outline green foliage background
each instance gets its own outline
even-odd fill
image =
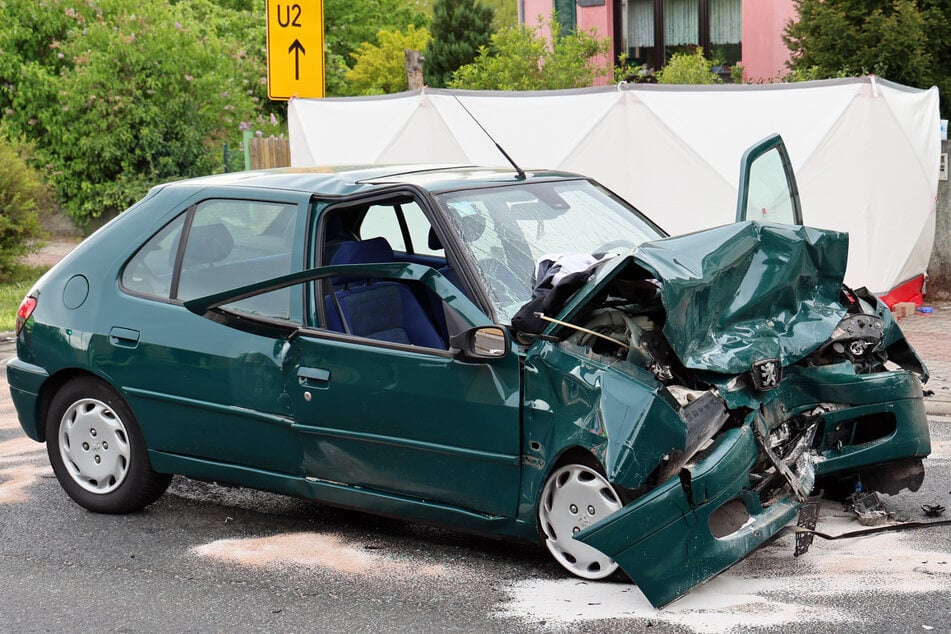
[[[900,83],[921,88],[937,85],[943,97],[951,94],[951,0],[793,0],[800,20],[788,24],[783,38],[792,53],[789,79],[818,79],[871,73]],[[951,103],[946,97],[942,104],[943,117],[951,115]]]
[[[417,29],[410,25],[405,32],[382,30],[377,33],[378,46],[368,43],[363,43],[356,53],[352,54],[355,60],[355,66],[344,75],[352,91],[361,95],[386,94],[407,90],[408,84],[405,68],[405,49],[423,51],[430,39],[429,31],[425,28]]]
[[[355,94],[347,80],[346,75],[356,62],[352,54],[357,53],[363,43],[379,45],[376,35],[381,30],[405,32],[410,25],[420,29],[429,25],[429,4],[424,0],[325,0],[324,8],[325,18],[325,85],[327,96],[347,96]]]
[[[698,47],[691,53],[674,53],[664,67],[656,73],[657,83],[662,84],[713,84],[720,83],[720,77],[712,70],[713,62],[704,57],[702,48]]]
[[[28,166],[27,161],[32,152],[32,147],[22,140],[10,138],[4,128],[0,125],[0,283],[8,282],[15,277],[18,259],[35,248],[44,234],[40,221],[41,211],[50,205],[50,196],[45,183],[37,171]]]
[[[101,0],[97,3],[69,0],[0,0],[5,20],[0,25],[0,107],[7,127],[36,141],[37,159],[48,167],[49,178],[65,210],[81,226],[103,214],[112,214],[128,206],[158,182],[220,171],[222,143],[240,144],[241,124],[269,126],[274,108],[266,99],[264,36],[258,11],[227,9],[209,0],[194,0],[173,4],[151,0]]]
[[[538,90],[572,88],[592,85],[596,77],[613,75],[613,67],[600,65],[597,58],[608,54],[610,43],[607,38],[599,38],[590,33],[580,31],[562,36],[558,22],[552,19],[546,23],[552,34],[550,41],[541,34],[541,25],[534,27],[514,27],[492,34],[490,46],[481,48],[474,62],[458,69],[448,83],[449,88],[481,90]]]
[[[462,66],[472,63],[478,54],[480,48],[489,44],[492,32],[491,27],[494,13],[492,8],[475,0],[435,0],[431,29],[433,37],[425,53],[424,71],[427,84],[434,87],[445,87],[453,72]]]

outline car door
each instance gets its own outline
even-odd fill
[[[773,134],[747,149],[741,160],[741,164],[736,215],[736,221],[754,220],[802,225],[803,221],[797,182],[787,150],[781,136],[777,134]]]
[[[119,281],[127,304],[107,335],[90,346],[99,366],[126,395],[142,426],[155,464],[169,466],[176,472],[192,472],[191,466],[204,465],[210,478],[215,465],[249,466],[273,472],[301,474],[302,460],[298,436],[292,429],[291,411],[283,394],[282,350],[287,336],[300,326],[301,298],[293,299],[291,288],[232,303],[212,320],[195,315],[182,305],[190,299],[303,268],[302,230],[309,207],[309,197],[276,192],[264,199],[236,198],[224,192],[211,192],[186,207],[136,251],[123,268]]]
[[[455,348],[411,344],[360,334],[341,332],[318,325],[302,327],[289,337],[282,350],[285,394],[303,450],[305,476],[318,484],[378,494],[371,496],[346,497],[347,504],[375,505],[372,510],[386,512],[402,498],[483,514],[511,517],[515,515],[520,485],[520,366],[515,345],[460,290],[432,268],[416,263],[392,262],[322,267],[271,281],[275,288],[305,283],[318,290],[324,281],[338,284],[343,276],[424,287],[444,304],[447,325],[457,345],[475,332],[488,336],[491,354],[478,357]],[[223,303],[260,293],[268,282],[185,303],[197,315],[212,316]]]
[[[325,276],[311,283],[315,325],[293,339],[285,366],[288,379],[287,391],[302,438],[308,475],[495,515],[515,516],[520,470],[519,365],[515,351],[491,360],[464,359],[448,351],[450,337],[469,327],[493,325],[489,318],[467,298],[452,265],[455,259],[435,236],[429,207],[418,192],[400,188],[333,204],[318,217],[315,259],[321,264],[358,266],[354,274]],[[404,279],[383,278],[360,272],[358,267],[375,264],[393,267]]]

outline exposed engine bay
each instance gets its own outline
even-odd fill
[[[687,368],[679,359],[663,331],[668,316],[662,297],[663,283],[641,267],[629,266],[625,272],[616,276],[588,306],[567,323],[548,318],[542,313],[535,314],[540,320],[562,324],[563,345],[600,363],[644,369],[660,384],[666,397],[674,402],[687,429],[685,446],[669,452],[653,474],[635,491],[628,491],[628,499],[634,499],[682,470],[693,461],[701,458],[721,432],[751,422],[762,454],[750,473],[752,488],[765,506],[789,492],[802,502],[809,496],[815,478],[811,461],[821,444],[816,441],[825,414],[845,408],[843,404],[818,402],[792,414],[769,393],[780,385],[784,373],[781,359],[768,359],[755,363],[748,373],[725,378],[705,370]],[[863,289],[857,292],[843,285],[840,298],[845,314],[827,341],[795,364],[801,368],[822,367],[850,363],[855,376],[887,371],[888,353],[885,347],[885,325],[875,306],[876,299]],[[728,395],[746,393],[743,405]],[[727,399],[720,390],[727,387]]]

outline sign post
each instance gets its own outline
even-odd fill
[[[266,0],[267,20],[267,53],[268,95],[271,100],[287,100],[293,97],[310,98],[324,98],[324,45],[323,0]]]

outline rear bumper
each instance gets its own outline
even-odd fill
[[[654,607],[663,606],[747,556],[751,551],[772,538],[795,517],[801,505],[794,497],[783,497],[764,507],[751,485],[749,473],[760,452],[753,430],[749,425],[727,431],[710,452],[646,495],[602,521],[579,533],[576,538],[612,557],[635,582]],[[803,485],[811,489],[811,468],[807,467]]]
[[[42,385],[49,378],[49,374],[41,367],[24,362],[17,358],[8,361],[6,371],[12,400],[16,409],[19,422],[26,435],[34,440],[43,442],[43,435],[39,418],[39,396]]]

